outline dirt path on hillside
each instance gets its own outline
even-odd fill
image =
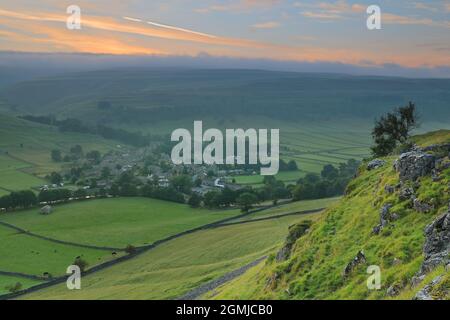
[[[199,298],[203,295],[213,290],[226,283],[231,281],[244,274],[246,271],[264,261],[268,257],[264,256],[264,257],[258,259],[242,267],[232,271],[218,278],[200,286],[192,290],[180,297],[175,300],[195,300]]]

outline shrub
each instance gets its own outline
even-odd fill
[[[128,254],[132,254],[136,253],[137,250],[135,249],[137,248],[130,244],[125,248],[125,252]]]
[[[88,263],[88,262],[80,257],[77,257],[74,262],[73,264],[79,267],[82,273],[83,272],[87,269],[87,268],[89,264]]]

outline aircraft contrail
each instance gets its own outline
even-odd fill
[[[198,35],[211,38],[217,38],[217,36],[212,35],[187,29],[158,23],[150,21],[146,21],[147,24],[162,28],[164,28],[179,31]],[[130,17],[122,17],[126,20],[127,20],[135,22],[144,22],[143,20]]]

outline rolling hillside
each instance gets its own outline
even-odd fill
[[[409,101],[415,101],[426,120],[440,120],[442,116],[449,116],[448,102],[450,98],[450,80],[422,80],[395,78],[369,77],[360,77],[341,75],[313,74],[251,70],[212,70],[167,68],[165,69],[125,69],[72,73],[20,82],[8,86],[0,91],[0,96],[16,107],[16,112],[24,114],[53,114],[59,117],[73,117],[93,122],[100,120],[110,123],[149,124],[164,120],[191,119],[198,117],[214,116],[221,119],[229,119],[244,115],[269,117],[285,121],[318,120],[338,120],[348,118],[370,118]],[[97,107],[99,101],[108,101],[111,106]]]
[[[289,225],[307,219],[315,219],[316,215],[310,216],[294,216],[271,220],[228,226],[201,231],[168,242],[135,258],[102,271],[83,277],[82,290],[76,291],[68,291],[65,284],[55,286],[21,297],[25,299],[172,299],[177,298],[196,287],[268,254],[275,249],[286,235]]]
[[[176,128],[191,128],[194,120],[203,120],[204,127],[225,128],[279,128],[281,133],[281,155],[286,161],[295,160],[300,167],[300,172],[281,172],[277,178],[287,182],[294,182],[308,172],[320,172],[325,164],[337,165],[352,158],[359,160],[369,156],[370,132],[374,118],[386,111],[405,104],[411,100],[415,102],[421,115],[422,132],[444,128],[449,129],[450,109],[447,104],[450,99],[450,80],[423,80],[411,79],[299,73],[252,70],[212,70],[169,68],[137,69],[123,68],[110,70],[70,73],[20,81],[0,89],[0,109],[16,115],[30,114],[41,115],[53,114],[62,119],[72,117],[93,124],[100,123],[134,132],[169,135]],[[257,185],[262,182],[261,176],[244,176],[235,178],[239,184]]]
[[[84,150],[98,150],[101,152],[117,149],[117,142],[103,139],[97,136],[77,133],[65,133],[59,132],[56,128],[27,121],[2,113],[0,113],[0,193],[8,193],[12,191],[38,186],[44,182],[41,178],[50,172],[60,170],[62,164],[51,161],[51,150],[55,149],[59,149],[66,152],[75,145],[81,145]]]
[[[364,165],[357,176],[350,184],[346,196],[336,205],[327,210],[308,232],[299,238],[291,248],[289,257],[281,259],[271,255],[266,262],[255,267],[239,278],[204,296],[204,298],[225,299],[412,299],[416,294],[436,299],[450,299],[450,273],[447,265],[449,261],[448,227],[442,219],[449,215],[449,191],[450,171],[448,150],[436,148],[428,152],[442,161],[437,165],[438,175],[432,178],[430,171],[415,183],[400,177],[392,165],[398,156],[389,157],[381,168],[369,171]],[[450,143],[450,131],[441,131],[414,138],[420,146],[427,146],[437,143]],[[378,265],[381,270],[381,290],[369,290],[366,284],[368,277],[366,270],[369,265]],[[420,170],[419,164],[414,168],[411,161],[407,170]],[[412,203],[411,192],[416,199]],[[434,279],[435,285],[430,285]],[[424,230],[428,226],[426,235]]]

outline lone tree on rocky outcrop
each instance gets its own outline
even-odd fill
[[[375,157],[376,156],[385,156],[391,153],[396,148],[399,143],[401,144],[406,142],[410,136],[411,130],[418,127],[418,114],[414,103],[410,102],[407,106],[396,109],[392,112],[386,114],[376,121],[372,134],[375,144],[371,149]]]

